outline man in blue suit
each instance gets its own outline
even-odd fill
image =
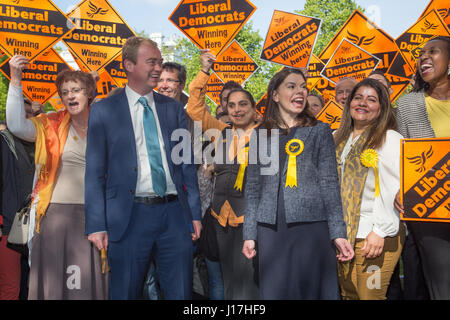
[[[140,297],[150,258],[154,257],[162,291],[165,299],[190,299],[192,287],[192,240],[198,239],[201,229],[201,213],[196,169],[191,155],[192,162],[177,164],[172,161],[171,152],[177,143],[183,143],[183,151],[190,147],[190,139],[184,139],[180,142],[171,141],[172,131],[186,127],[185,115],[181,103],[152,91],[158,83],[162,69],[162,57],[156,43],[144,37],[133,37],[128,39],[122,50],[123,64],[128,80],[126,87],[117,94],[93,105],[90,114],[87,139],[85,184],[86,234],[98,249],[107,248],[111,271],[110,299],[136,299]]]

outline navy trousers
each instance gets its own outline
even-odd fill
[[[169,203],[148,205],[134,202],[132,217],[124,237],[118,242],[110,242],[108,249],[108,260],[111,268],[110,285],[110,299],[120,300],[137,299],[142,296],[142,290],[152,254],[155,261],[157,273],[163,295],[167,299],[174,300],[191,299],[193,266],[193,253],[191,235],[184,210],[178,200]]]

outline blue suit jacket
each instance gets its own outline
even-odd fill
[[[131,218],[137,180],[137,158],[135,138],[127,97],[124,89],[118,94],[100,101],[92,106],[90,113],[87,140],[85,186],[86,234],[102,231],[107,231],[109,240],[118,242],[123,236]],[[164,141],[168,165],[171,177],[176,187],[179,200],[185,211],[180,213],[185,219],[188,226],[194,220],[201,220],[201,211],[197,175],[192,155],[190,164],[183,163],[176,165],[171,160],[171,151],[179,142],[170,140],[173,131],[179,128],[186,128],[186,117],[182,105],[175,100],[154,92],[154,99]],[[190,141],[183,141],[186,147],[190,146]]]

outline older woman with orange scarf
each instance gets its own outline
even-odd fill
[[[102,272],[102,263],[100,254],[96,248],[92,246],[85,235],[84,204],[84,184],[86,137],[90,106],[95,96],[96,83],[90,74],[79,71],[64,70],[58,74],[56,85],[65,109],[55,113],[43,114],[29,119],[25,118],[21,81],[22,71],[27,68],[29,61],[24,56],[16,55],[10,60],[11,78],[6,105],[7,124],[13,134],[24,140],[36,142],[35,158],[37,178],[33,191],[32,216],[35,215],[34,235],[31,240],[29,299],[106,299],[108,295],[107,290],[108,275]]]

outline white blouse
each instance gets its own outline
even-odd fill
[[[382,237],[391,237],[397,235],[399,228],[400,218],[399,213],[394,207],[394,202],[395,196],[400,187],[400,139],[404,138],[397,132],[389,129],[386,134],[386,140],[382,147],[376,150],[378,157],[378,168],[380,188],[380,197],[374,197],[375,187],[375,176],[373,168],[369,168],[362,196],[359,225],[356,237],[358,239],[365,239],[371,231]],[[359,136],[352,141],[352,136],[350,136],[345,146],[341,156],[342,166],[342,176],[345,164],[345,159],[350,151],[353,144],[358,140]]]

